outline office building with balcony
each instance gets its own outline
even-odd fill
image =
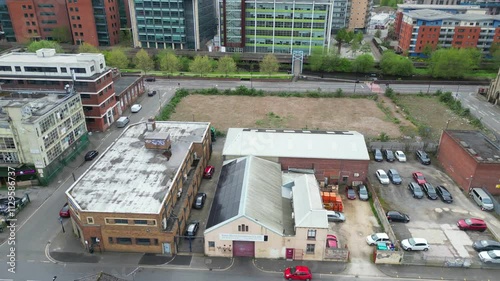
[[[134,1],[129,1],[129,6],[134,47],[166,49],[206,49],[205,46],[209,41],[213,39],[217,32],[216,20],[215,1],[207,0],[186,1],[182,0],[158,0],[154,1],[148,0],[138,0]]]
[[[326,47],[331,47],[332,41],[332,33],[341,28],[348,27],[349,21],[349,1],[320,0],[316,1],[298,1],[294,0],[289,2],[277,1],[260,1],[246,2],[231,0],[218,0],[219,32],[221,39],[221,46],[230,52],[291,53],[295,51],[301,51],[308,55],[317,50],[322,50]]]
[[[0,0],[0,22],[7,41],[16,41],[20,43],[27,43],[33,40],[39,40],[43,39],[50,40],[54,40],[54,33],[61,34],[66,33],[66,39],[74,44],[81,44],[85,42],[95,46],[110,46],[119,43],[121,22],[123,17],[120,13],[120,7],[123,6],[121,9],[122,13],[127,13],[125,7],[127,0],[115,0],[111,1],[101,0],[94,0],[80,1],[76,0],[56,1],[34,0],[17,1],[15,0]]]
[[[90,131],[105,131],[118,117],[119,113],[114,89],[112,69],[106,66],[104,55],[100,54],[57,54],[54,49],[41,49],[34,53],[13,52],[0,56],[0,81],[2,89],[28,93],[40,90],[64,90],[74,84],[74,89],[81,95],[87,126]]]
[[[80,96],[70,90],[57,92],[49,91],[41,91],[28,94],[17,92],[4,92],[0,100],[0,179],[4,185],[7,180],[8,172],[15,172],[16,181],[22,181],[36,176],[42,184],[46,184],[64,165],[66,160],[82,150],[88,142],[86,125]]]
[[[176,254],[186,226],[197,193],[201,184],[204,169],[208,163],[212,149],[210,123],[202,122],[158,122],[150,120],[128,126],[117,140],[96,159],[91,167],[66,191],[71,217],[73,232],[83,246],[103,251],[153,253],[169,255]],[[197,235],[202,236],[201,230]]]
[[[479,48],[483,53],[487,54],[492,44],[500,41],[500,16],[496,15],[468,14],[452,14],[440,11],[424,9],[403,13],[399,35],[398,51],[407,52],[409,56],[423,56],[424,47],[429,46],[434,49],[438,47],[445,48]]]

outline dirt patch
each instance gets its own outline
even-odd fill
[[[375,101],[367,99],[335,98],[313,98],[275,97],[219,96],[191,95],[184,98],[177,106],[175,112],[169,119],[179,121],[210,121],[214,127],[226,133],[228,128],[235,127],[304,129],[317,130],[353,130],[361,133],[368,137],[376,137],[383,131],[393,139],[401,136],[399,126],[388,120],[386,116],[377,106]]]

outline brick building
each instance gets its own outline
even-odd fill
[[[79,93],[82,100],[88,131],[105,131],[119,116],[113,83],[113,76],[112,69],[106,66],[103,54],[57,54],[54,49],[41,49],[34,53],[13,52],[0,56],[0,81],[2,89],[7,90],[27,93],[39,90],[63,90],[73,83],[75,91]]]
[[[438,159],[448,175],[458,184],[460,188],[466,191],[474,187],[482,187],[489,191],[492,195],[500,195],[500,144],[488,139],[485,135],[478,131],[445,130],[442,135],[438,151]]]
[[[488,102],[489,102],[496,105],[500,105],[500,68],[499,70],[496,77],[490,83],[490,85],[487,92],[487,98]]]
[[[118,104],[117,108],[118,110],[118,114],[120,115],[134,104],[137,99],[145,93],[144,79],[143,76],[133,76],[131,75],[123,76],[120,74],[115,76],[114,81],[115,93],[115,97]],[[158,98],[160,98],[162,94],[158,94]]]
[[[253,129],[229,128],[223,152],[224,160],[252,155],[281,164],[281,170],[312,171],[320,182],[327,179],[328,183],[343,183],[350,184],[354,181],[366,181],[370,159],[363,134],[353,131],[321,131]]]
[[[109,251],[158,253],[170,255],[176,253],[177,246],[175,238],[180,239],[188,220],[196,193],[199,189],[204,169],[210,158],[212,147],[210,132],[210,123],[198,122],[156,122],[152,120],[128,126],[122,134],[66,192],[70,209],[73,231],[84,246],[92,247],[96,250]]]

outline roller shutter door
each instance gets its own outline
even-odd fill
[[[233,241],[233,255],[236,257],[254,257],[254,254],[255,246],[253,241]]]

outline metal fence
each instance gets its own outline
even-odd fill
[[[415,252],[405,252],[402,260],[402,264],[407,265],[421,265],[426,266],[449,267],[456,267],[471,268],[471,267],[478,268],[482,268],[486,266],[479,262],[475,262],[470,258],[452,257],[434,256],[426,255],[421,253]]]

